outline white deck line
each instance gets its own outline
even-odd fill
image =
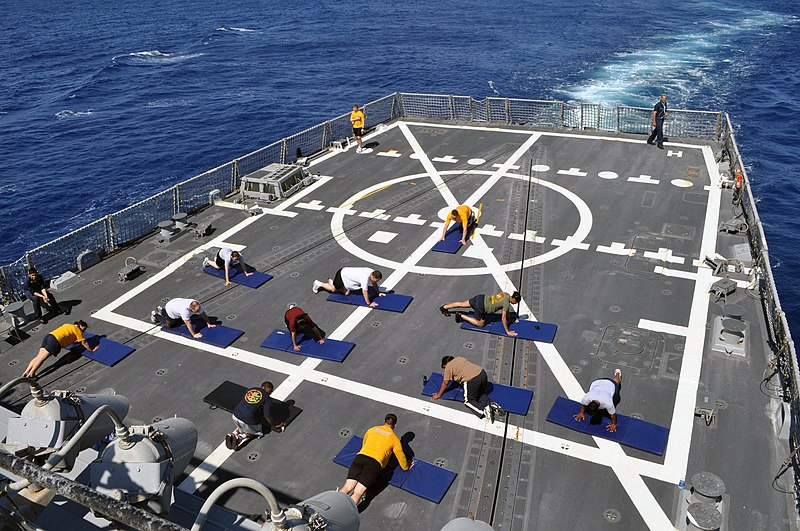
[[[402,121],[401,123],[411,126],[432,127],[450,129],[457,129],[481,131],[487,131],[528,135],[532,132],[519,129],[508,129],[500,127],[489,127],[462,125],[440,124],[434,124],[422,122],[406,121]],[[591,135],[587,134],[563,133],[549,131],[539,132],[542,136],[548,136],[568,138],[587,139],[619,142],[639,144],[646,144],[646,140]],[[664,146],[673,146],[682,147],[690,149],[701,149],[707,146],[692,144],[687,144],[675,142],[664,142]]]
[[[469,205],[474,205],[478,203],[488,191],[492,189],[494,186],[517,161],[530,150],[531,146],[540,138],[541,134],[537,133],[533,133],[523,143],[500,167],[496,169],[490,177],[485,181],[481,185],[476,191],[467,198],[464,204]]]
[[[674,481],[678,481],[685,476],[689,457],[694,419],[694,411],[702,364],[705,341],[709,296],[708,291],[713,280],[711,270],[702,268],[698,270],[692,298],[688,327],[689,331],[685,344],[666,453],[665,467],[676,474]],[[719,211],[721,200],[721,192],[719,187],[714,186],[709,192],[703,235],[699,255],[703,256],[712,255],[716,252],[716,240],[719,221]],[[713,153],[710,147],[704,146],[702,151],[711,183],[719,182],[719,176]]]
[[[417,156],[419,161],[445,200],[447,206],[454,207],[460,204],[446,185],[435,167],[411,132],[409,128],[404,122],[400,122],[398,126],[412,149]]]
[[[314,192],[319,188],[328,182],[334,179],[332,176],[320,176],[316,182],[309,186],[294,194],[275,207],[276,208],[266,209],[275,212],[281,212],[292,206],[304,197]]]
[[[177,488],[182,491],[191,494],[195,492],[234,452],[226,448],[224,441],[208,455],[205,460],[192,471],[180,484]]]
[[[689,327],[645,319],[641,319],[636,327],[643,329],[686,337],[689,332]]]
[[[522,429],[512,425],[509,430],[509,438],[519,440],[521,434],[524,443],[612,467],[650,529],[672,529],[672,526],[642,480],[641,476],[677,482],[675,478],[683,477],[688,459],[688,443],[685,447],[685,456],[679,456],[671,450],[678,440],[671,435],[667,452],[668,464],[664,465],[626,456],[618,444],[595,438],[598,448],[559,439],[545,434]],[[299,366],[278,361],[262,355],[232,348],[222,349],[170,334],[156,333],[160,338],[185,344],[219,355],[289,375],[293,387],[306,380],[341,390],[357,393],[361,397],[398,405],[419,407],[419,413],[460,425],[501,435],[501,426],[489,426],[469,413],[457,411],[423,400],[394,393],[323,373],[315,370],[318,360],[308,360]],[[673,418],[673,429],[678,415],[689,420],[688,440],[690,444],[694,404],[701,361],[707,303],[707,290],[711,280],[711,271],[690,274],[697,282],[692,307],[693,316],[697,305],[699,291],[703,309],[699,359],[686,360],[689,352],[685,351],[678,396],[691,401],[689,410],[680,411],[677,400]],[[155,328],[150,324],[113,313],[112,310],[150,287],[173,272],[198,252],[215,245],[248,226],[262,216],[256,216],[245,220],[223,234],[175,261],[153,278],[143,283],[94,314],[98,318],[146,332]],[[569,397],[581,397],[583,391],[554,345],[536,342],[537,346]],[[711,199],[708,207],[703,243],[705,250],[711,225],[711,249],[715,246],[716,221],[710,222],[709,212],[713,211],[713,218],[718,218],[719,192],[709,194],[716,199],[716,209],[711,208]],[[484,253],[493,276],[504,289],[513,289],[513,285],[493,255]],[[684,373],[693,380],[687,386],[692,387],[690,396],[680,392],[684,387]],[[682,464],[680,477],[673,471],[672,461],[678,461]],[[584,135],[542,133],[551,136],[594,138]],[[710,148],[703,146],[706,162],[713,159]],[[600,139],[638,143],[642,141],[596,137]],[[496,130],[530,135],[530,131]],[[478,247],[488,248],[478,234]],[[531,312],[522,301],[519,311]],[[366,315],[370,310],[358,307],[351,316],[360,310]],[[690,316],[690,335],[696,334]],[[710,173],[716,174],[715,168],[709,164]],[[424,166],[427,156],[420,158]],[[696,149],[701,146],[686,145]],[[702,283],[706,291],[699,288]],[[399,282],[401,276],[392,282]],[[690,342],[687,337],[687,351]],[[407,267],[412,270],[410,262]]]

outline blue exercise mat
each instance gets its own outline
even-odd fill
[[[261,343],[261,347],[332,361],[343,362],[355,346],[354,343],[329,339],[326,338],[324,344],[318,344],[315,337],[302,334],[298,337],[298,341],[299,351],[295,351],[291,339],[291,333],[285,330],[275,330]]]
[[[552,343],[557,331],[557,325],[540,321],[520,320],[518,322],[509,324],[509,329],[518,333],[517,338],[548,343]],[[503,326],[500,314],[490,314],[486,316],[486,324],[482,329],[464,321],[461,325],[462,329],[470,330],[508,337]],[[474,317],[472,313],[467,314]]]
[[[413,467],[408,471],[404,471],[398,466],[392,473],[389,484],[415,495],[436,503],[440,503],[458,474],[451,471],[422,460],[415,458]],[[362,437],[353,436],[338,453],[334,456],[333,461],[338,464],[347,467],[351,465],[353,460],[362,447],[363,441]]]
[[[606,426],[610,423],[610,419],[603,417],[601,423],[591,425],[588,414],[584,420],[579,422],[574,419],[574,415],[580,411],[580,403],[558,396],[549,413],[546,420],[581,433],[606,439],[659,456],[664,454],[669,434],[668,428],[617,413],[617,431],[612,433],[606,430]]]
[[[245,333],[239,330],[219,325],[212,328],[207,327],[204,322],[194,323],[196,331],[202,334],[202,338],[195,338],[190,334],[186,324],[173,328],[162,327],[161,330],[168,333],[181,336],[204,343],[224,348],[228,347]]]
[[[261,272],[255,271],[249,276],[245,275],[239,267],[229,269],[229,278],[232,283],[236,283],[253,288],[257,288],[264,284],[273,278],[271,275]],[[203,272],[210,275],[225,280],[225,275],[224,270],[219,270],[210,266],[203,268]]]
[[[430,249],[435,252],[439,252],[451,254],[454,254],[458,252],[462,246],[460,242],[463,229],[462,225],[460,223],[456,223],[446,232],[444,241],[439,241]]]
[[[369,291],[370,300],[379,303],[375,309],[401,313],[406,309],[413,299],[413,297],[394,293],[388,293],[383,297],[376,297],[374,291]],[[346,296],[338,293],[330,294],[327,299],[328,301],[358,306],[367,307],[361,290]]]
[[[498,404],[507,412],[523,415],[527,415],[531,403],[533,398],[533,391],[525,389],[490,382],[487,387],[487,393],[490,399]],[[432,396],[433,392],[438,392],[443,380],[443,373],[433,372],[430,377],[424,379],[424,386],[422,392],[423,396]],[[451,382],[450,386],[440,398],[457,401],[463,403],[464,399],[463,387]]]
[[[91,347],[98,346],[100,347],[94,351],[86,350],[81,343],[75,343],[67,348],[72,351],[78,352],[83,356],[108,366],[114,365],[136,350],[135,348],[106,338],[97,336],[93,334],[83,334]]]

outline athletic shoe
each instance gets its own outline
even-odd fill
[[[312,285],[312,290],[315,294],[319,292],[319,290],[322,285],[322,284],[320,281],[316,280],[315,279]]]
[[[463,318],[460,313],[456,313],[454,318],[456,323],[461,323],[463,320]]]
[[[158,323],[156,316],[157,316],[157,311],[152,309],[150,317],[151,323],[156,324]]]
[[[276,427],[272,428],[272,431],[274,431],[278,433],[285,431],[285,427],[281,426],[283,427]]]
[[[362,151],[362,149],[360,148],[356,148],[356,153],[359,153],[359,155]]]
[[[504,417],[506,415],[506,411],[498,404],[492,401],[489,405],[490,407],[493,411],[495,415],[496,416],[500,417]]]
[[[647,140],[647,144],[651,145],[655,145],[655,141]]]
[[[484,413],[485,419],[488,419],[489,423],[494,423],[494,413],[492,409],[488,404],[484,409]]]
[[[202,264],[203,268],[207,267],[209,265],[209,261],[208,257],[204,257],[203,260]]]
[[[662,144],[658,144],[657,146],[658,148],[663,150],[664,148]]]
[[[227,433],[225,437],[225,444],[228,449],[233,450],[236,448],[237,444],[236,438],[234,434],[232,433]]]
[[[621,370],[619,369],[615,369],[614,376],[619,376],[621,379]]]
[[[156,309],[159,315],[163,315],[164,313],[164,308],[161,306],[157,306]]]
[[[451,315],[449,311],[443,305],[439,307],[439,311],[445,316],[448,317]]]

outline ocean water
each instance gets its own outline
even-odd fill
[[[459,0],[356,3],[339,0],[298,2],[108,2],[97,0],[61,3],[9,0],[0,5],[0,163],[0,263],[12,262],[29,249],[198,173],[350,109],[354,102],[363,103],[396,91],[568,100],[649,106],[665,91],[673,108],[724,110],[731,115],[764,223],[779,291],[796,338],[800,336],[798,201],[800,184],[796,167],[800,152],[791,137],[799,128],[800,63],[795,48],[800,39],[800,5],[794,0],[687,1],[668,5],[639,0],[480,2]]]

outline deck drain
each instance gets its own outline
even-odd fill
[[[256,461],[260,459],[260,453],[256,452],[252,452],[247,455],[247,459],[250,461]]]
[[[39,325],[36,326],[30,329],[30,331],[35,332],[39,331],[40,327]]]
[[[94,286],[95,285],[99,285],[102,284],[103,281],[100,279],[93,281]]]
[[[582,367],[576,365],[572,365],[571,367],[570,365],[570,370],[575,374],[579,374],[583,371]]]
[[[351,260],[348,258],[342,258],[340,261],[340,263],[347,263]]]
[[[661,294],[665,296],[668,296],[672,294],[672,291],[668,289],[665,289],[661,291]]]
[[[282,248],[279,246],[273,246],[272,249],[272,251],[278,251]]]
[[[161,376],[162,376],[167,373],[167,370],[165,369],[159,369],[156,371],[156,375]]]
[[[408,362],[408,358],[404,357],[400,357],[398,360],[398,363],[402,364],[406,364]]]
[[[171,299],[168,298],[163,298],[162,297],[161,302],[165,304],[166,303]]]
[[[86,391],[86,387],[82,386],[75,388],[75,392],[79,393],[83,393]]]
[[[183,279],[181,278],[176,278],[175,277],[174,282],[179,283],[183,281]]]
[[[448,464],[448,461],[444,458],[439,457],[435,459],[434,458],[433,464],[437,466],[437,467],[446,468]]]
[[[719,399],[716,400],[716,405],[718,409],[726,409],[728,408],[728,404],[726,401]]]
[[[566,443],[561,443],[560,447],[564,450],[566,451],[570,450],[571,447],[570,444]]]
[[[618,306],[612,306],[608,309],[612,312],[617,313],[621,311],[621,308]]]
[[[374,321],[370,324],[374,327],[378,327],[382,324],[378,321]]]
[[[398,247],[399,252],[400,251],[404,251],[406,250],[406,246],[400,246],[402,247]]]
[[[620,265],[620,261],[618,260],[611,260],[610,263],[611,265],[618,266]]]
[[[290,277],[295,278],[300,276],[299,272],[292,272],[291,274],[290,272]]]
[[[13,366],[19,363],[19,360],[13,359],[14,360],[10,360],[8,363],[9,366]]]
[[[279,226],[278,226],[272,225],[274,226],[270,226],[270,230],[273,231],[278,230],[279,228]]]
[[[608,509],[604,511],[603,515],[606,520],[612,523],[617,523],[621,518],[620,512],[615,509]]]
[[[233,321],[231,320],[235,320],[237,316],[235,314],[231,314],[231,315],[226,316],[226,320]]]
[[[684,345],[680,343],[679,344],[675,344],[674,347],[673,347],[676,352],[682,352],[684,349]]]
[[[571,273],[567,273],[563,275],[563,278],[567,280],[572,280],[574,279],[574,275],[570,274]]]
[[[351,429],[347,428],[342,428],[339,433],[339,436],[342,438],[346,438],[350,436],[352,432]]]
[[[469,342],[468,342],[463,345],[465,349],[470,349],[470,350],[474,348],[474,347],[473,343]]]
[[[163,418],[158,416],[156,417],[154,417],[151,421],[151,423],[157,423],[163,420]]]

